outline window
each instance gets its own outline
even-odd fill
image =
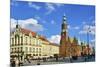
[[[35,55],[38,56],[38,54]]]
[[[41,48],[38,49],[41,51]]]
[[[41,53],[41,48],[39,48],[39,53]]]
[[[15,35],[15,45],[17,45],[21,42],[20,41],[19,35]]]
[[[30,53],[31,51],[31,46],[30,48]]]
[[[25,48],[26,52],[28,52],[28,47]]]
[[[16,53],[16,49],[15,47],[15,51]]]
[[[33,52],[35,53],[35,48],[33,48]]]
[[[35,41],[35,37],[33,40],[33,45],[36,45]]]
[[[36,52],[38,52],[38,48],[36,48]]]
[[[18,46],[18,53],[20,51]]]
[[[12,47],[11,52],[14,52]]]
[[[39,45],[39,40],[37,40],[37,45]]]
[[[30,46],[31,44],[31,36],[30,38]]]
[[[17,43],[17,36],[15,34],[15,46]]]
[[[35,56],[35,54],[32,55]]]
[[[36,45],[37,44],[36,41],[38,40],[34,39],[34,44]]]
[[[14,45],[14,38],[12,38],[12,39],[11,42],[12,40],[12,45]]]
[[[21,53],[23,49],[21,46]]]
[[[26,40],[26,46],[27,44],[27,36],[25,40]]]
[[[23,45],[23,37],[21,35],[21,45]]]
[[[38,55],[41,56],[41,54]]]
[[[20,36],[18,36],[18,45],[20,45]]]

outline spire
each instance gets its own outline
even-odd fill
[[[18,23],[18,19],[17,21],[16,28],[20,27],[19,26]]]
[[[73,42],[73,43],[78,44],[78,41],[76,37],[74,37]]]
[[[67,21],[66,20],[66,17],[65,12],[63,16],[63,21]],[[65,23],[66,22],[64,22],[64,23]]]
[[[18,24],[18,19],[17,21],[17,26]]]

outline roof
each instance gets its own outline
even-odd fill
[[[59,47],[59,44],[54,43],[51,43],[48,45],[57,46]]]
[[[33,37],[37,37],[35,36],[38,34],[32,31],[27,29],[21,28],[21,32],[24,34],[29,35],[29,33],[31,33]],[[37,35],[39,36],[39,40],[40,38],[41,40],[49,42],[46,38],[47,37],[45,37],[41,35]]]
[[[46,37],[39,35],[39,39],[49,42],[46,38]]]
[[[21,28],[21,32],[24,34],[29,35],[30,32],[34,38],[35,36],[36,38],[37,33],[36,33],[32,31],[27,29]],[[46,37],[39,35],[38,36],[40,37],[38,38],[48,42],[48,39],[47,41]]]
[[[29,35],[30,32],[34,38],[35,35],[36,37],[36,33],[27,29],[21,28],[21,33],[28,35]]]

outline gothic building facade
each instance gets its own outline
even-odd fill
[[[59,54],[60,57],[65,57],[76,56],[80,56],[81,54],[81,47],[78,43],[78,40],[74,37],[75,38],[70,38],[68,35],[68,28],[67,19],[65,15],[64,14],[63,19],[61,30],[61,37],[60,41]]]

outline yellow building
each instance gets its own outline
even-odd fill
[[[54,55],[55,54],[59,54],[59,46],[55,46],[57,45],[51,43],[44,37],[40,35],[39,35],[36,33],[26,29],[21,28],[19,25],[16,25],[16,30],[15,28],[14,32],[11,32],[10,41],[11,39],[10,43],[11,41],[10,50],[11,48],[10,52],[11,58],[18,57],[18,58],[20,61],[25,59],[26,58],[36,58],[49,57]]]
[[[43,54],[42,52],[43,56],[50,57],[54,57],[54,55],[58,55],[59,53],[59,46],[56,44],[52,43],[48,43],[48,44],[45,45],[45,44],[42,45],[43,49]]]

